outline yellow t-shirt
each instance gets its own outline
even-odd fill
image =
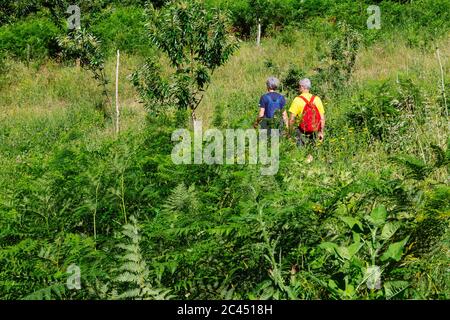
[[[289,112],[297,116],[302,114],[305,106],[306,104],[303,99],[299,98],[301,97],[296,97],[293,101],[289,110]],[[317,107],[320,114],[322,117],[325,113],[325,112],[323,104],[321,100],[317,95],[314,101],[314,105]],[[313,95],[310,93],[305,93],[300,96],[306,97],[305,98],[309,101],[310,101]]]

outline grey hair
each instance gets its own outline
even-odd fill
[[[268,89],[271,90],[275,90],[279,87],[280,81],[275,77],[269,77],[267,80],[266,84]]]
[[[310,90],[312,86],[311,81],[311,80],[307,78],[303,78],[305,79],[300,80],[299,84],[306,89]]]

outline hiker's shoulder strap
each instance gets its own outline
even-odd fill
[[[303,100],[305,103],[306,104],[310,103],[308,101],[304,96],[300,95],[299,98]]]
[[[300,95],[299,98],[300,98],[304,101],[306,105],[309,104],[314,105],[314,101],[316,97],[316,96],[313,95],[310,101],[307,100],[304,96]]]
[[[305,101],[305,104],[309,104],[309,103],[313,105],[314,105],[314,101],[316,98],[316,96],[312,96],[310,101],[303,96],[297,96],[304,101]]]

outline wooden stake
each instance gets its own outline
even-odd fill
[[[118,91],[119,87],[119,73],[120,57],[120,53],[118,49],[117,51],[117,56],[116,75],[116,100],[116,133],[118,134],[120,131],[120,116],[119,99],[119,95]]]
[[[30,58],[31,54],[30,53],[31,49],[29,44],[27,44],[27,67],[29,67],[30,62]]]
[[[261,31],[262,33],[261,26],[261,21],[262,20],[258,19],[258,26],[257,41],[257,46],[260,46],[261,44]]]

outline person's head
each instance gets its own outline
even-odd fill
[[[312,86],[310,79],[306,78],[305,78],[301,80],[300,80],[299,84],[300,88],[300,92],[309,92]]]
[[[278,89],[280,81],[275,77],[269,77],[266,83],[268,92],[269,91],[276,91]]]

